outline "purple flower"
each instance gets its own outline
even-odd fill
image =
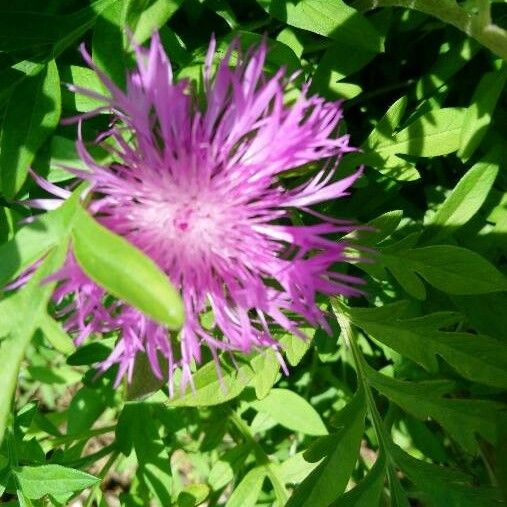
[[[286,77],[283,68],[271,77],[263,72],[267,49],[266,42],[242,55],[238,41],[233,42],[214,71],[215,42],[211,41],[204,68],[204,97],[199,97],[187,80],[174,81],[171,67],[158,36],[154,35],[149,49],[136,47],[137,69],[128,75],[125,93],[95,67],[84,50],[84,57],[97,72],[111,95],[105,98],[83,89],[74,90],[103,100],[114,115],[113,127],[102,136],[115,140],[115,162],[104,167],[92,159],[80,138],[77,144],[80,155],[91,170],[74,172],[78,177],[89,181],[93,197],[88,210],[106,227],[125,238],[154,260],[181,292],[187,318],[178,336],[169,336],[168,331],[136,309],[120,302],[105,305],[106,292],[85,275],[70,253],[57,279],[62,280],[54,295],[68,331],[75,334],[78,344],[94,333],[119,331],[119,340],[110,356],[99,366],[103,371],[118,362],[118,379],[131,376],[137,352],[146,352],[156,377],[172,376],[176,368],[181,368],[183,387],[191,380],[191,364],[200,362],[202,346],[208,347],[216,361],[220,351],[243,352],[269,347],[279,352],[280,346],[272,331],[278,329],[306,338],[299,328],[305,324],[328,328],[323,312],[316,303],[317,295],[355,295],[358,279],[336,272],[336,264],[347,260],[344,243],[336,235],[351,230],[350,224],[329,219],[309,208],[318,203],[343,197],[360,172],[337,181],[334,174],[341,155],[352,150],[346,136],[336,137],[337,126],[343,114],[339,103],[308,95],[308,84],[292,104],[284,103],[284,91],[297,76]],[[323,160],[323,168],[298,187],[288,189],[278,178],[287,170]],[[293,225],[291,218],[294,209],[313,215],[313,225]],[[238,53],[237,65],[232,69],[232,53]],[[213,324],[202,324],[205,313]]]

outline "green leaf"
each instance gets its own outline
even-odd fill
[[[341,0],[301,0],[297,3],[287,0],[258,0],[259,4],[272,16],[292,26],[306,30],[340,41],[344,41],[350,44],[361,47],[366,50],[377,53],[383,50],[383,42],[380,35],[367,19],[354,9]]]
[[[262,399],[266,397],[275,383],[279,375],[280,365],[276,353],[271,349],[269,349],[257,355],[251,362],[255,375],[252,379],[252,383],[255,389],[256,395],[258,399]]]
[[[430,235],[434,230],[433,241],[440,240],[450,234],[456,229],[462,226],[466,223],[474,216],[484,203],[495,181],[499,167],[499,150],[495,150],[495,153],[491,153],[482,160],[477,163],[463,176],[438,210],[428,227],[426,233]]]
[[[328,507],[345,489],[357,460],[360,443],[364,430],[364,421],[366,410],[364,394],[359,390],[350,403],[338,414],[337,421],[341,428],[338,433],[332,434],[321,438],[305,453],[305,458],[310,461],[317,461],[324,458],[320,464],[312,472],[296,489],[285,507]]]
[[[90,365],[104,360],[109,356],[112,351],[112,347],[105,344],[109,339],[103,340],[99,342],[92,342],[81,346],[72,354],[67,359],[67,364],[73,366]]]
[[[126,7],[127,3],[115,2],[101,13],[96,22],[93,33],[92,46],[92,55],[94,63],[112,79],[120,88],[124,88],[127,68],[126,61],[126,54],[124,48],[124,44],[126,16]]]
[[[371,227],[373,231],[368,230],[361,235],[361,245],[368,246],[375,246],[395,232],[403,217],[403,210],[392,210],[380,215],[366,224]],[[344,237],[350,237],[349,235]]]
[[[34,505],[26,495],[24,495],[22,491],[18,490],[17,489],[16,493],[18,500],[18,504],[13,504],[17,507],[34,507]]]
[[[60,208],[42,215],[35,221],[21,228],[13,238],[0,246],[0,258],[2,262],[0,266],[0,287],[32,265],[46,254],[50,249],[66,240],[73,222],[78,201],[78,192],[71,196]]]
[[[190,407],[207,406],[220,404],[230,400],[238,396],[250,382],[254,374],[250,364],[243,364],[237,369],[229,365],[222,360],[220,364],[221,372],[221,378],[217,375],[216,366],[212,360],[197,370],[192,377],[194,388],[185,393],[181,393],[179,389],[175,389],[174,397],[167,401],[168,405],[173,406],[186,406]]]
[[[154,411],[152,406],[139,402],[132,402],[125,405],[120,415],[116,429],[116,437],[119,449],[125,456],[129,456],[133,448],[140,463],[144,463],[152,457],[157,456],[158,444],[158,435],[154,417]]]
[[[73,397],[69,407],[69,412],[67,424],[67,435],[78,435],[88,431],[99,417],[103,413],[107,406],[111,396],[111,391],[107,391],[103,389],[94,389],[86,386],[82,386]],[[67,450],[67,458],[69,459],[70,452]]]
[[[474,93],[471,103],[464,116],[462,128],[460,134],[460,144],[458,155],[462,160],[466,161],[472,156],[484,137],[490,125],[493,112],[507,80],[507,66],[504,61],[500,69],[483,75]]]
[[[480,47],[475,41],[469,38],[458,38],[447,44],[442,46],[442,50],[448,45],[448,49],[441,53],[429,71],[424,73],[415,85],[417,99],[420,100],[435,95],[440,91],[445,90],[453,76],[474,57]]]
[[[87,473],[74,469],[55,464],[37,466],[24,466],[14,472],[23,493],[30,499],[37,499],[41,498],[45,495],[60,495],[80,491],[97,483],[99,479]]]
[[[368,473],[359,483],[359,484],[339,498],[335,502],[331,503],[329,507],[370,507],[379,505],[384,485],[386,473],[386,460],[381,453],[377,458],[376,462]]]
[[[478,294],[502,291],[507,289],[507,280],[495,267],[477,253],[461,247],[446,245],[435,245],[425,247],[396,251],[386,248],[381,252],[381,259],[390,269],[398,267],[418,273],[429,283],[438,289],[449,294],[458,295],[465,295]]]
[[[390,107],[361,146],[363,153],[353,153],[346,156],[344,160],[346,167],[364,164],[373,167],[383,174],[399,181],[414,181],[420,178],[420,174],[414,165],[406,160],[395,155],[388,150],[384,152],[378,147],[391,145],[394,143],[395,131],[404,116],[408,101],[407,96],[403,96],[390,106]],[[403,153],[402,149],[399,153]]]
[[[361,90],[360,86],[353,84],[341,82],[344,78],[359,70],[369,62],[374,57],[376,53],[366,49],[356,44],[343,41],[338,41],[331,45],[326,51],[320,60],[312,79],[311,91],[331,100],[342,97],[346,92],[350,95],[352,88]]]
[[[204,484],[191,484],[187,486],[180,492],[178,496],[177,503],[178,507],[194,507],[200,505],[205,501],[208,496],[210,491],[208,486]]]
[[[164,368],[164,360],[159,361],[163,373],[166,377],[161,379],[155,376],[152,369],[150,361],[145,353],[141,352],[137,352],[132,377],[127,387],[127,400],[139,400],[159,390],[167,382],[167,368]]]
[[[134,1],[128,15],[129,19],[138,18],[135,24],[134,39],[137,44],[142,44],[151,37],[154,32],[159,30],[179,8],[184,0],[154,0],[148,8],[139,3],[136,7]]]
[[[503,343],[487,336],[460,332],[448,332],[441,329],[460,321],[461,315],[450,312],[441,312],[410,319],[400,319],[397,314],[400,308],[400,303],[377,308],[351,308],[349,313],[353,323],[361,328],[371,336],[432,372],[438,372],[437,356],[441,356],[459,373],[470,380],[488,385],[507,388],[507,346]]]
[[[507,289],[507,280],[495,267],[478,254],[465,248],[445,245],[437,245],[413,249],[406,252],[404,258],[415,270],[433,286],[447,293],[459,295],[484,293],[501,291]]]
[[[453,296],[452,300],[459,310],[465,314],[472,328],[483,334],[500,339],[505,343],[507,342],[507,314],[504,310],[507,306],[507,293],[492,293],[478,296]]]
[[[248,472],[234,490],[225,505],[225,507],[254,507],[259,504],[257,502],[261,492],[263,483],[266,476],[266,472],[264,467],[256,467]]]
[[[63,262],[66,250],[66,244],[49,254],[25,287],[9,298],[0,301],[0,314],[2,318],[0,322],[0,357],[7,358],[0,370],[0,384],[2,388],[0,392],[0,442],[2,441],[11,403],[11,399],[16,387],[19,368],[27,347],[37,327],[40,315],[46,311],[46,306],[55,284],[54,282],[41,284],[41,281],[58,269]],[[20,307],[25,311],[20,313]],[[27,314],[31,318],[26,318]]]
[[[183,306],[179,294],[170,283],[167,277],[156,265],[152,260],[123,238],[114,234],[98,223],[84,210],[80,208],[72,234],[73,250],[77,261],[87,275],[114,296],[134,306],[155,320],[166,325],[170,329],[179,329],[184,322]]]
[[[440,381],[407,382],[388,377],[368,367],[367,372],[369,382],[376,390],[412,415],[422,420],[432,419],[438,422],[464,449],[473,454],[477,449],[476,434],[480,435],[490,442],[495,444],[498,434],[498,427],[501,414],[506,408],[503,404],[491,401],[466,399],[455,399],[443,398],[442,395],[451,391],[454,387],[452,382]]]
[[[105,90],[96,72],[89,68],[75,65],[62,67],[61,72],[62,81],[70,83],[75,86],[89,90],[99,95],[108,97],[109,91]],[[80,93],[72,92],[64,88],[62,92],[62,99],[64,106],[69,109],[74,109],[79,112],[88,112],[105,105],[104,101],[97,98],[91,97]],[[85,169],[89,168],[77,157],[78,164],[83,165]],[[71,152],[68,147],[66,152]],[[72,162],[71,166],[76,167]],[[75,142],[73,142],[75,152]],[[60,142],[59,138],[56,142]]]
[[[26,78],[14,91],[11,96],[6,110],[2,128],[0,144],[0,184],[3,194],[9,198],[13,198],[22,186],[28,173],[28,169],[38,149],[56,126],[60,117],[61,105],[60,82],[56,62],[52,59],[37,75]]]
[[[112,3],[115,0],[96,0],[86,7],[73,13],[65,15],[59,15],[36,12],[25,12],[21,9],[0,11],[0,51],[16,51],[29,48],[48,50],[53,46],[57,52],[62,51],[84,32],[94,21],[98,13]]]
[[[465,112],[462,108],[444,108],[430,111],[416,119],[405,128],[393,136],[391,140],[383,140],[373,147],[376,152],[384,156],[389,155],[401,154],[424,157],[432,157],[452,153],[458,149],[461,129]]]
[[[426,504],[441,507],[494,507],[502,504],[497,491],[487,487],[479,487],[473,483],[474,479],[459,471],[434,465],[414,458],[395,445],[391,445],[390,450],[394,459],[403,472],[422,492],[422,501]]]
[[[374,147],[384,140],[391,140],[394,133],[398,127],[402,120],[406,110],[408,102],[407,96],[403,96],[393,103],[379,121],[363,145],[363,147]]]
[[[57,350],[65,354],[72,354],[75,350],[75,346],[72,340],[69,336],[63,329],[59,322],[55,321],[51,316],[46,313],[41,315],[39,322],[39,327],[49,343]]]
[[[34,12],[8,12],[0,12],[0,51],[10,51],[24,49],[36,46],[49,46],[58,40],[59,32],[57,23],[58,19],[56,15]]]
[[[256,411],[266,413],[281,425],[289,429],[311,435],[323,435],[327,434],[327,430],[319,415],[311,405],[303,398],[294,392],[286,389],[275,389],[271,390],[267,396],[261,400],[256,401],[250,404]]]
[[[284,484],[297,484],[301,482],[317,467],[319,463],[311,463],[304,459],[302,451],[296,454],[283,461],[280,466],[280,474],[283,478]]]

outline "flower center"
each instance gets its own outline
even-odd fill
[[[193,210],[189,207],[184,207],[176,209],[174,215],[173,224],[175,228],[182,232],[184,232],[188,230],[190,226],[192,217]]]

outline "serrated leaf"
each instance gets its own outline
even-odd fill
[[[367,373],[369,383],[378,391],[403,409],[419,419],[426,420],[430,418],[436,421],[466,450],[471,453],[475,453],[477,449],[476,434],[480,435],[490,442],[495,443],[497,438],[499,419],[506,407],[500,403],[483,400],[441,398],[443,394],[452,390],[453,386],[452,382],[438,381],[408,382],[394,379],[381,374],[369,367]]]
[[[25,78],[16,88],[11,96],[3,119],[0,143],[0,186],[4,195],[9,198],[13,198],[21,188],[27,176],[29,167],[33,160],[38,149],[56,126],[60,118],[61,104],[60,82],[56,62],[52,59],[37,75]]]
[[[401,263],[392,263],[385,259],[385,264],[388,269],[405,292],[414,298],[420,300],[425,300],[427,295],[425,286],[421,279],[409,267],[405,266]]]
[[[349,312],[352,321],[371,336],[432,372],[438,371],[437,355],[445,360],[463,376],[473,381],[493,386],[507,388],[507,346],[503,343],[487,336],[460,332],[448,332],[441,329],[458,322],[461,316],[452,312],[441,312],[410,319],[401,319],[394,314],[400,306],[396,304],[377,308],[351,308]],[[392,306],[393,312],[389,311]]]
[[[439,506],[474,507],[494,507],[501,503],[498,492],[491,488],[485,487],[478,487],[473,483],[474,479],[459,471],[434,465],[414,458],[395,445],[392,445],[390,449],[394,459],[403,472],[423,493],[422,497],[431,505]]]
[[[507,279],[490,263],[478,254],[470,250],[460,247],[448,245],[435,245],[426,247],[405,249],[400,246],[399,250],[393,247],[383,249],[380,258],[383,263],[390,268],[408,269],[418,274],[437,289],[452,295],[467,295],[497,292],[507,289]]]
[[[433,286],[445,292],[458,295],[476,294],[501,291],[507,289],[507,279],[495,267],[477,253],[464,248],[447,245],[437,245],[413,249],[405,252],[404,258],[415,270]]]
[[[167,277],[156,265],[152,260],[124,239],[114,234],[94,220],[85,210],[79,209],[72,233],[73,251],[77,261],[85,273],[94,281],[103,287],[114,296],[134,306],[156,321],[165,325],[170,329],[179,329],[184,321],[183,305],[180,296]]]
[[[467,317],[471,326],[480,333],[500,339],[506,344],[507,338],[507,314],[504,310],[507,306],[507,294],[503,293],[493,293],[476,296],[456,296],[451,298],[453,302]]]
[[[266,413],[283,426],[289,429],[311,435],[323,435],[327,434],[327,430],[319,415],[311,405],[303,398],[294,392],[286,389],[278,389],[276,388],[271,390],[265,398],[256,401],[250,404],[255,410]]]
[[[37,466],[24,466],[14,472],[24,494],[31,499],[39,499],[46,495],[60,495],[80,491],[97,483],[99,479],[87,473],[74,469],[55,464]]]

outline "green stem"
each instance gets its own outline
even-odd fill
[[[270,480],[274,488],[280,507],[286,504],[288,497],[288,493],[283,483],[279,478],[276,472],[273,468],[272,464],[268,456],[260,445],[253,436],[248,426],[236,412],[232,411],[230,415],[231,420],[243,437],[249,444],[252,448],[258,465],[264,467],[266,474]]]
[[[56,437],[49,441],[49,445],[52,447],[57,447],[64,444],[68,444],[77,441],[83,440],[87,440],[92,437],[98,436],[106,433],[113,432],[117,429],[115,425],[94,429],[83,433],[66,435],[60,437]]]
[[[366,402],[375,433],[378,439],[380,451],[386,458],[388,480],[392,492],[398,485],[398,480],[396,474],[395,463],[391,456],[390,449],[390,437],[377,407],[373,393],[367,379],[367,364],[362,352],[357,343],[358,335],[356,329],[352,326],[349,318],[347,314],[347,307],[336,299],[331,301],[334,312],[346,343],[350,348],[353,358],[358,380],[359,386],[365,394]]]
[[[489,5],[487,11],[481,9],[478,15],[467,11],[456,3],[455,0],[356,0],[352,6],[362,12],[364,12],[380,7],[402,7],[419,11],[434,17],[457,28],[476,40],[491,51],[505,60],[507,60],[507,31],[491,22],[489,15]]]
[[[102,481],[105,477],[115,462],[119,455],[119,451],[115,450],[110,457],[104,466],[101,470],[98,476],[101,480],[92,488],[84,506],[85,507],[92,507],[93,503],[100,488]]]

